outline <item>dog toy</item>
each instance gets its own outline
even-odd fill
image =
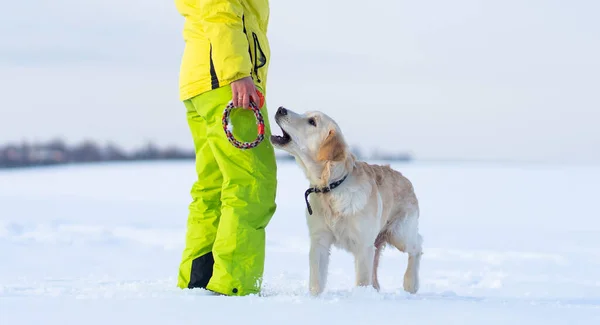
[[[230,119],[230,114],[231,110],[235,108],[231,100],[224,111],[222,119],[222,123],[224,131],[230,143],[235,147],[244,150],[254,148],[258,146],[264,139],[264,135],[265,127],[264,120],[260,110],[264,103],[264,98],[259,91],[260,107],[256,105],[254,101],[250,101],[251,108],[253,111],[256,118],[257,124],[257,130],[258,134],[256,139],[251,142],[241,142],[235,138],[232,132],[233,128]]]

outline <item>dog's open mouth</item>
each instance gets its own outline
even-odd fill
[[[282,128],[281,127],[282,133],[282,135],[281,136],[277,135],[273,135],[271,136],[271,140],[274,144],[282,146],[288,144],[291,140],[291,138],[289,134]]]

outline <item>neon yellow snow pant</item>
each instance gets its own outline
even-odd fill
[[[197,179],[191,189],[192,201],[189,207],[185,245],[179,270],[178,288],[203,288],[226,295],[244,295],[258,293],[261,288],[265,257],[265,229],[276,209],[276,163],[274,149],[268,139],[271,134],[266,106],[261,109],[265,122],[265,140],[256,148],[245,150],[235,148],[228,140],[223,130],[221,122],[223,111],[232,97],[231,89],[228,85],[204,93],[184,101],[187,112],[187,119],[195,145]],[[253,141],[257,135],[256,120],[251,110],[238,108],[233,110],[230,115],[234,136],[241,141]]]

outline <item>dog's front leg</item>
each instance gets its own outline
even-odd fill
[[[357,247],[357,250],[355,254],[355,262],[356,282],[356,286],[371,286],[373,279],[373,272],[375,252],[375,245],[369,245],[364,247]]]
[[[312,295],[316,296],[323,292],[327,281],[328,265],[329,264],[330,250],[332,244],[333,238],[331,234],[324,232],[322,232],[311,236],[311,244],[309,256],[310,268],[309,290]]]

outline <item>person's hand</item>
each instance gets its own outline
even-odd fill
[[[257,92],[253,79],[249,76],[235,81],[231,83],[232,96],[232,100],[235,107],[241,107],[245,108],[250,109],[250,100],[252,100],[256,105],[260,105],[260,99]]]

